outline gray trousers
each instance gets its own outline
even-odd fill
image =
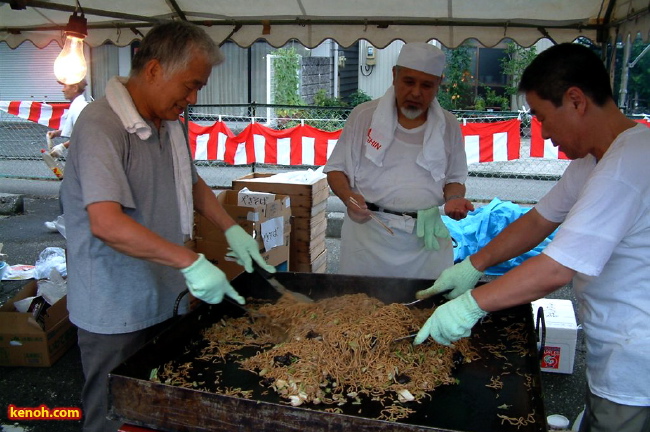
[[[650,407],[646,406],[634,406],[622,405],[597,396],[592,393],[587,388],[586,405],[585,412],[579,430],[581,432],[650,432]]]
[[[78,338],[85,381],[82,393],[82,401],[84,417],[83,426],[83,432],[116,432],[123,422],[110,420],[107,419],[108,407],[108,373],[141,348],[144,344],[164,328],[167,323],[165,322],[155,326],[135,332],[122,334],[96,334],[78,328]]]

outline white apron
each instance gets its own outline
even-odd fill
[[[439,239],[440,248],[437,252],[424,249],[424,240],[415,234],[415,219],[379,212],[373,213],[390,227],[396,235],[391,235],[375,221],[371,220],[362,224],[354,222],[346,215],[343,223],[341,237],[346,240],[341,242],[340,262],[339,273],[343,274],[428,279],[436,279],[443,270],[453,265],[453,248],[451,239]],[[410,220],[413,231],[407,232],[397,227],[401,226],[407,229],[409,224],[405,219]]]

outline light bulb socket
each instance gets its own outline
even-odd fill
[[[71,17],[70,15],[69,21],[66,27],[64,32],[66,36],[69,35],[80,39],[84,39],[87,35],[87,20],[84,15],[78,16],[76,10]]]

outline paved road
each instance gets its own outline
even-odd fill
[[[57,196],[60,183],[55,181],[18,180],[0,178],[0,193],[25,194],[25,214],[0,218],[0,239],[4,244],[3,252],[9,254],[9,264],[25,263],[33,264],[42,250],[48,246],[64,247],[65,243],[63,237],[56,233],[46,232],[42,222],[54,219],[59,213]],[[83,378],[78,348],[74,347],[69,351],[51,368],[0,368],[0,412],[11,404],[19,406],[37,406],[44,404],[50,407],[80,407],[80,394]],[[572,375],[544,373],[542,378],[544,402],[548,414],[556,413],[563,414],[573,421],[582,409],[585,388],[584,371],[584,343],[581,332],[579,334],[575,369]],[[81,430],[78,422],[24,422],[13,429],[34,432],[76,432]],[[328,262],[328,272],[334,273],[338,270],[339,238],[327,238]],[[23,283],[4,281],[0,286],[0,304],[13,296]],[[574,299],[570,288],[564,288],[548,297]],[[11,427],[4,416],[0,416],[0,430],[7,431]],[[337,210],[334,200],[331,209]]]

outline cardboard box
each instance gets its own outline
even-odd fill
[[[225,255],[227,252],[227,244],[203,240],[197,240],[195,250],[198,253],[204,254],[207,259],[222,270],[226,275],[229,281],[244,272],[244,268],[235,262],[225,259]],[[289,238],[287,235],[285,244],[274,248],[269,251],[260,251],[261,255],[268,264],[272,265],[282,271],[288,271],[289,261],[290,256]]]
[[[307,184],[284,183],[265,181],[263,180],[274,175],[274,173],[253,173],[232,181],[232,190],[239,190],[246,187],[250,190],[281,194],[290,196],[292,200],[292,208],[311,208],[324,201],[329,197],[329,187],[326,177],[321,178],[312,183]],[[297,212],[294,211],[294,217]]]
[[[264,237],[275,234],[264,230],[266,223],[278,218],[282,218],[282,229],[276,235],[282,236],[291,232],[291,215],[290,198],[283,195],[275,195],[275,200],[255,206],[238,206],[239,195],[237,191],[223,191],[217,195],[218,200],[231,217],[247,232],[257,240],[260,247],[264,251]],[[223,231],[201,215],[195,214],[195,239],[206,240],[227,244]]]
[[[532,302],[532,307],[534,319],[536,319],[537,313],[539,307],[543,308],[546,330],[545,344],[541,364],[542,371],[549,372],[569,374],[573,374],[573,369],[575,356],[577,337],[577,325],[572,302],[570,300],[552,299],[542,299]]]
[[[291,217],[290,198],[283,195],[276,195],[269,201],[251,194],[240,194],[236,191],[223,191],[217,195],[218,200],[229,214],[245,231],[258,240],[260,253],[266,262],[276,267],[284,265],[288,268],[290,247]],[[195,214],[195,236],[193,248],[196,252],[204,254],[208,260],[220,268],[230,280],[242,273],[244,269],[239,264],[226,258],[229,247],[223,231],[201,215]],[[267,250],[263,239],[270,236],[283,236],[274,242],[276,246]],[[264,225],[279,218],[282,220],[274,224],[279,229],[266,231]],[[250,205],[237,205],[242,202]]]
[[[323,265],[312,265],[316,258],[326,249],[324,239],[327,226],[326,213],[327,202],[330,192],[326,177],[322,177],[309,184],[286,183],[271,181],[272,173],[253,173],[232,181],[233,190],[240,190],[244,188],[255,191],[268,192],[288,195],[291,200],[292,223],[290,271],[309,272],[322,269]]]
[[[47,367],[52,365],[70,348],[77,343],[76,328],[69,322],[67,307],[67,298],[64,297],[46,310],[44,317],[44,327],[36,322],[31,313],[20,313],[15,310],[14,302],[36,295],[37,289],[37,281],[30,281],[15,296],[0,308],[0,366],[14,366]]]

